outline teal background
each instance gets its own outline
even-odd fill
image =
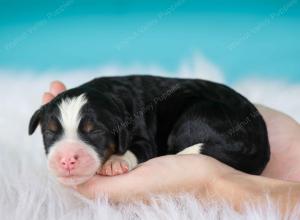
[[[158,65],[170,71],[175,71],[182,60],[188,59],[199,52],[219,67],[225,74],[226,80],[235,81],[245,77],[259,77],[283,80],[293,82],[300,82],[300,7],[300,3],[296,0],[289,1],[269,0],[237,1],[233,0],[223,1],[218,0],[206,1],[187,0],[171,1],[118,0],[108,1],[74,0],[59,1],[15,0],[0,0],[0,69],[28,70],[41,71],[54,69],[59,70],[69,70],[81,68],[92,68],[115,63],[127,66],[137,63],[141,65]]]

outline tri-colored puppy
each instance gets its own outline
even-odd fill
[[[147,76],[128,76],[124,77],[105,77],[95,79],[78,87],[65,91],[35,112],[31,119],[29,127],[29,134],[33,133],[40,123],[50,171],[65,185],[76,185],[84,182],[97,173],[104,175],[116,175],[124,173],[134,168],[137,164],[154,157],[169,154],[203,154],[211,156],[239,170],[253,174],[260,174],[268,162],[270,153],[266,126],[263,119],[254,106],[245,98],[231,89],[223,85],[198,79],[182,79]],[[195,169],[205,169],[205,167],[195,167]]]

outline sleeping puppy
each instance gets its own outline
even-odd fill
[[[30,120],[29,131],[30,136],[40,123],[49,169],[64,185],[77,185],[86,181],[96,174],[112,176],[128,172],[138,164],[154,157],[170,154],[202,154],[210,156],[239,170],[252,174],[260,174],[269,160],[270,152],[266,126],[262,117],[254,106],[245,98],[233,90],[223,85],[198,79],[182,79],[147,76],[127,76],[123,77],[103,77],[95,79],[78,87],[66,91],[60,94],[51,101],[36,111]],[[194,168],[197,169],[206,169],[204,167]]]

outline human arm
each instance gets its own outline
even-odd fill
[[[235,170],[227,166],[212,158],[202,155],[171,155],[152,159],[142,164],[127,174],[111,177],[95,176],[87,182],[77,187],[78,192],[89,198],[95,198],[101,194],[107,194],[109,199],[116,202],[132,200],[132,201],[141,200],[147,201],[149,194],[176,194],[180,192],[186,192],[195,193],[199,199],[205,199],[224,200],[228,201],[235,207],[240,210],[244,201],[262,202],[267,193],[272,200],[277,202],[281,208],[282,212],[286,212],[285,201],[290,200],[290,207],[295,206],[299,197],[299,184],[291,182],[278,180],[264,177],[248,175]],[[279,145],[284,147],[291,139],[290,134],[294,134],[294,130],[299,128],[291,126],[287,118],[280,119],[278,123],[270,124],[269,120],[277,117],[281,118],[282,114],[277,115],[267,109],[260,110],[266,120],[270,136],[271,144],[271,151]],[[50,92],[44,94],[44,103],[49,101],[60,92],[65,90],[64,85],[58,82],[51,83]],[[269,168],[274,170],[273,175],[280,178],[281,173],[277,173],[272,167],[284,165],[276,162]],[[291,150],[290,154],[296,153]],[[278,127],[283,130],[278,131]]]
[[[144,163],[129,173],[113,177],[95,176],[87,182],[81,185],[77,186],[76,190],[87,198],[94,199],[105,194],[109,200],[114,203],[125,202],[134,202],[139,201],[148,202],[152,195],[176,195],[182,193],[190,193],[196,195],[199,200],[204,201],[214,201],[227,202],[237,210],[242,212],[245,204],[250,203],[254,205],[258,205],[265,204],[267,198],[275,204],[277,204],[283,214],[293,209],[299,201],[300,195],[300,184],[298,183],[273,179],[260,176],[246,174],[236,170],[210,157],[202,155],[170,155],[152,159]]]

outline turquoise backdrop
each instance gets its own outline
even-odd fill
[[[162,1],[126,0],[99,1],[85,0],[67,0],[63,1],[53,0],[44,1],[32,0],[0,0],[0,69],[43,70],[67,70],[81,68],[91,68],[114,63],[121,64],[127,66],[137,63],[143,65],[159,65],[166,69],[171,71],[176,69],[182,60],[189,59],[195,54],[200,53],[214,63],[223,71],[230,82],[249,76],[255,76],[280,79],[295,82],[300,82],[300,2],[296,0],[287,1],[279,0],[245,0],[241,1],[231,0],[224,1],[218,0],[205,1],[189,0],[166,0]]]

